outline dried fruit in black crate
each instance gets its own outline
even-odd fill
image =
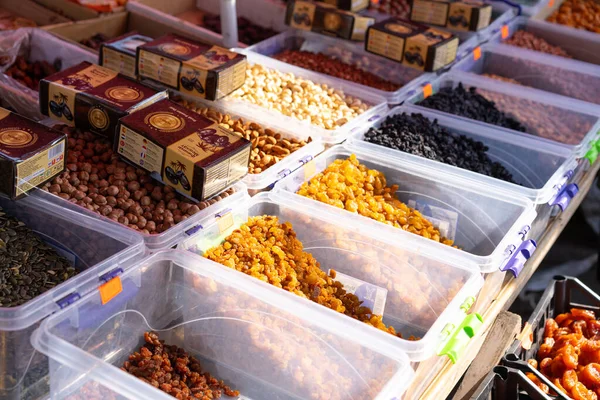
[[[365,141],[412,154],[490,176],[510,182],[514,182],[511,174],[502,164],[492,161],[487,154],[488,147],[481,142],[472,139],[464,135],[457,135],[453,134],[438,124],[437,120],[432,121],[420,114],[411,114],[403,113],[389,116],[377,128],[370,128],[364,137]]]
[[[477,92],[475,87],[470,87],[467,91],[460,82],[457,87],[443,87],[436,93],[419,102],[418,105],[429,108],[469,118],[507,128],[523,132],[527,132],[526,127],[521,122],[499,110],[494,102],[481,95]]]

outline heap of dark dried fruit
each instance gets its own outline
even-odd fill
[[[255,24],[243,17],[238,17],[237,21],[238,29],[238,41],[250,45],[256,44],[277,34],[277,32],[269,28],[265,28]],[[205,15],[203,21],[203,26],[208,29],[217,33],[222,33],[220,16],[216,15]]]
[[[436,93],[419,102],[418,105],[448,113],[465,117],[522,132],[527,132],[526,127],[517,120],[499,110],[494,102],[489,100],[477,92],[475,87],[470,87],[467,91],[460,82],[457,87],[443,87]]]
[[[0,307],[15,307],[21,305],[76,275],[79,271],[74,268],[69,261],[57,253],[55,249],[44,243],[39,236],[22,222],[7,215],[0,207],[0,263],[1,267],[0,274]]]
[[[81,39],[80,43],[95,50],[99,50],[102,44],[110,39],[107,35],[100,33],[98,33],[93,36],[82,40]]]
[[[33,90],[37,91],[39,86],[39,81],[61,70],[62,62],[59,58],[52,64],[46,61],[41,61],[29,62],[23,56],[18,56],[12,66],[6,70],[5,74],[16,80]]]
[[[501,163],[492,161],[487,154],[488,147],[481,142],[472,139],[464,135],[454,135],[438,124],[437,120],[432,121],[420,114],[411,114],[403,113],[387,117],[379,127],[369,129],[364,138],[365,141],[430,159],[438,161],[506,181],[514,183],[512,176]]]
[[[200,363],[183,349],[176,346],[164,344],[164,340],[159,340],[157,333],[147,331],[144,335],[145,343],[138,352],[132,353],[121,369],[129,373],[174,397],[181,400],[190,399],[210,400],[220,398],[223,394],[233,397],[239,396],[239,391],[233,390],[223,382],[215,378],[209,372],[203,372]]]

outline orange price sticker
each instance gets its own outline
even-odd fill
[[[481,49],[482,48],[478,47],[473,50],[473,57],[475,61],[476,61],[481,58]]]
[[[501,31],[501,38],[503,39],[507,39],[509,35],[509,29],[508,25],[503,25]]]
[[[106,304],[110,301],[116,296],[121,293],[123,289],[121,280],[119,276],[114,277],[114,278],[99,287],[101,297],[102,305]]]
[[[428,98],[432,93],[432,85],[428,83],[428,84],[423,87],[423,94],[424,98]]]
[[[553,7],[554,3],[554,0],[549,0],[548,5],[549,8]]]

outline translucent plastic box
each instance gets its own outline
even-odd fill
[[[438,124],[454,134],[467,137],[482,143],[489,148],[486,153],[492,161],[500,163],[511,173],[516,184],[440,162],[364,141],[364,137],[369,128],[364,129],[354,134],[350,140],[358,148],[382,154],[387,157],[398,158],[417,164],[437,169],[443,176],[454,175],[472,180],[478,185],[491,185],[497,190],[506,191],[531,200],[536,207],[537,215],[531,227],[529,237],[538,240],[546,227],[554,208],[566,209],[572,199],[572,183],[580,163],[588,163],[584,160],[576,160],[569,150],[556,144],[541,142],[533,137],[518,137],[509,130],[497,127],[489,128],[465,121],[460,121],[453,117],[436,114],[426,109],[409,106],[402,106],[393,109],[372,126],[377,127],[389,116],[405,113],[410,114],[418,113],[433,121],[437,120]]]
[[[124,291],[104,306],[98,291],[92,292],[72,307],[51,317],[37,330],[32,339],[35,347],[50,357],[50,384],[52,399],[84,398],[143,399],[173,399],[169,395],[120,369],[124,361],[144,343],[144,332],[152,330],[168,343],[181,347],[198,359],[203,369],[242,393],[236,400],[284,400],[328,398],[333,400],[366,399],[388,400],[401,397],[414,375],[407,357],[401,352],[390,352],[383,343],[372,340],[368,334],[349,328],[351,324],[326,309],[306,301],[282,295],[280,290],[189,253],[180,251],[161,251],[120,276]]]
[[[307,79],[318,84],[326,84],[331,88],[343,91],[347,95],[354,97],[372,106],[367,111],[334,130],[329,130],[310,123],[285,115],[274,110],[269,110],[265,108],[240,99],[232,99],[230,95],[223,98],[216,103],[224,109],[235,113],[252,115],[254,121],[258,123],[273,124],[280,126],[287,126],[289,130],[301,131],[314,138],[319,136],[324,144],[334,144],[342,142],[350,135],[352,130],[387,112],[387,104],[384,98],[365,91],[360,87],[354,84],[301,68],[243,49],[237,49],[237,51],[247,55],[249,65],[259,64],[267,68],[277,70],[284,73],[292,73],[297,77]]]
[[[525,86],[568,97],[596,105],[600,105],[600,70],[598,66],[554,56],[538,52],[533,52],[513,46],[499,44],[482,46],[481,51],[477,56],[466,57],[453,66],[452,70],[473,73],[481,76],[485,74],[495,75],[517,81],[509,83]],[[591,112],[600,113],[600,108],[596,107],[591,108],[582,103],[581,108],[589,108]],[[578,108],[576,102],[570,101],[574,108]]]
[[[247,191],[246,185],[242,182],[238,182],[233,187],[235,191],[233,194],[204,209],[190,217],[159,234],[147,234],[125,227],[119,223],[99,214],[57,196],[51,193],[38,189],[32,191],[33,196],[38,197],[57,206],[74,211],[80,215],[107,222],[111,225],[123,228],[135,235],[143,237],[146,247],[153,251],[172,247],[183,240],[198,229],[200,220],[213,213],[216,205],[222,205],[235,204]]]
[[[266,124],[259,124],[265,129],[270,129],[281,134],[285,138],[292,138],[307,141],[309,137],[313,140],[303,147],[287,156],[277,163],[258,174],[247,174],[243,180],[249,191],[255,192],[271,188],[277,181],[301,166],[306,162],[322,152],[324,148],[319,137],[312,137],[302,130],[292,130],[284,125],[277,126],[275,122],[267,121]],[[245,121],[255,122],[254,116],[241,108],[234,113],[221,107],[217,103],[179,95],[178,96],[186,100],[202,107],[207,107],[221,113],[231,115],[233,119],[240,118]]]
[[[577,60],[598,65],[600,65],[600,37],[594,33],[581,30],[572,29],[564,26],[522,17],[517,17],[505,26],[503,33],[502,27],[494,29],[489,40],[492,43],[502,42],[512,37],[514,33],[520,30],[524,30],[533,34],[543,39],[552,45],[561,47]],[[537,54],[538,52],[527,50],[526,51]]]
[[[528,133],[510,130],[517,135],[525,137],[535,136],[539,141],[556,143],[568,149],[578,157],[583,157],[596,142],[600,125],[600,117],[589,109],[578,104],[573,105],[573,100],[561,96],[557,96],[531,88],[512,85],[462,72],[451,72],[442,76],[429,86],[429,93],[434,94],[444,87],[456,87],[461,83],[466,91],[475,88],[476,92],[495,103],[496,108],[513,118],[517,119],[527,129]],[[444,115],[453,115],[447,113],[423,107],[417,104],[425,98],[427,92],[420,89],[406,101],[421,109],[428,110],[434,113]],[[454,115],[458,120],[474,122],[482,126],[497,127],[494,125],[460,116]]]
[[[288,50],[306,51],[313,53],[321,53],[357,67],[386,80],[403,86],[395,91],[387,91],[356,83],[351,81],[341,80],[347,83],[353,84],[358,88],[385,98],[388,103],[395,104],[402,102],[407,91],[412,87],[415,80],[422,81],[433,74],[423,72],[403,65],[385,58],[365,51],[363,46],[359,47],[355,43],[342,39],[332,38],[319,34],[307,31],[295,30],[288,30],[255,45],[248,47],[247,51],[252,51],[266,56],[273,57],[282,52]]]
[[[145,248],[141,237],[123,228],[119,228],[32,197],[27,197],[17,202],[12,202],[4,198],[0,198],[0,205],[5,213],[22,221],[45,241],[73,263],[79,274],[25,303],[16,307],[0,307],[0,340],[2,344],[0,352],[0,399],[40,399],[48,393],[48,360],[46,356],[36,351],[30,343],[30,336],[44,318],[68,305],[103,284],[106,277],[124,271],[145,255]]]

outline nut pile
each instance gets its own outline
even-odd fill
[[[377,2],[371,0],[371,9],[375,10],[383,14],[386,14],[408,20],[409,18],[411,8],[409,0],[380,0]]]
[[[39,81],[57,72],[61,69],[62,61],[58,58],[54,63],[54,65],[44,61],[37,61],[30,63],[23,56],[18,56],[12,66],[6,70],[5,74],[16,80],[33,90],[37,91],[39,87]]]
[[[92,37],[81,40],[80,43],[86,46],[95,50],[99,50],[102,44],[110,39],[108,36],[102,33],[98,33],[93,36]]]
[[[221,398],[223,394],[233,397],[239,396],[239,391],[233,390],[223,382],[215,378],[209,372],[203,372],[200,363],[183,349],[173,345],[167,345],[153,332],[144,332],[145,343],[138,352],[132,353],[121,369],[149,384],[178,399],[194,399],[209,400]]]
[[[0,275],[0,307],[15,307],[21,305],[76,275],[78,272],[67,259],[58,254],[55,249],[45,244],[36,233],[15,218],[8,216],[0,207],[0,261],[2,268]]]
[[[518,120],[512,117],[498,108],[492,99],[487,98],[478,93],[475,87],[470,87],[467,91],[460,82],[457,87],[443,87],[436,93],[419,102],[418,104],[425,107],[469,118],[499,126],[523,132],[527,131],[526,127]],[[506,96],[507,99],[511,100],[513,99]]]
[[[584,29],[591,32],[600,33],[600,3],[594,0],[565,0],[555,12],[547,18],[547,21],[568,26],[579,29]]]
[[[297,193],[301,195],[381,222],[447,245],[452,245],[453,241],[441,236],[440,231],[418,211],[409,207],[398,199],[395,194],[398,189],[398,185],[387,186],[387,182],[383,173],[369,168],[359,162],[355,155],[351,155],[347,160],[337,159],[324,170],[309,181],[302,184]]]
[[[312,141],[310,137],[305,141],[294,138],[287,138],[276,132],[270,129],[266,129],[256,123],[244,120],[240,118],[234,118],[227,114],[221,113],[208,107],[185,100],[179,100],[180,104],[206,117],[211,120],[220,124],[252,142],[252,151],[248,168],[249,174],[258,174],[266,170],[287,156],[293,153]]]
[[[563,57],[568,58],[573,58],[565,50],[558,46],[552,45],[545,40],[529,32],[522,30],[520,30],[515,32],[513,36],[505,41],[503,43],[527,49]]]
[[[238,40],[243,43],[249,45],[253,45],[276,35],[277,32],[269,28],[265,28],[255,24],[243,17],[237,17],[238,33]],[[202,25],[206,28],[212,31],[221,34],[221,23],[220,16],[216,15],[207,15],[204,16]]]
[[[372,73],[322,53],[314,53],[307,51],[291,50],[287,50],[276,55],[275,58],[281,61],[314,71],[378,89],[386,91],[393,91],[397,90],[402,86],[383,79]]]
[[[332,269],[329,276],[322,270],[317,260],[309,253],[304,251],[302,243],[298,240],[290,222],[280,223],[277,217],[271,216],[250,217],[248,222],[228,236],[222,244],[205,252],[207,258],[310,300],[394,335],[402,336],[392,327],[386,326],[382,321],[382,316],[374,314],[369,308],[361,305],[362,301],[355,295],[345,291],[342,284],[335,280],[336,273]]]
[[[598,339],[600,335],[600,324],[593,311],[574,308],[568,312],[546,320],[544,334],[544,340],[537,353],[537,360],[533,359],[527,361],[533,368],[537,369],[545,376],[560,390],[574,399],[592,399],[597,400],[600,393],[600,343]],[[532,373],[528,372],[527,376],[545,393],[550,394],[550,388]]]
[[[113,152],[110,142],[89,132],[81,132],[67,126],[56,127],[68,135],[67,170],[42,187],[43,189],[60,197],[145,234],[155,234],[163,232],[180,222],[233,193],[232,188],[209,200],[195,204],[176,193],[174,189],[156,181],[145,171],[122,162],[117,154]]]
[[[431,159],[510,182],[514,182],[512,176],[502,164],[491,160],[486,153],[488,149],[483,143],[472,139],[464,135],[456,135],[439,125],[437,120],[432,121],[420,114],[411,114],[403,113],[389,116],[376,128],[371,128],[364,136],[365,141]]]
[[[246,81],[241,88],[232,93],[231,97],[240,99],[300,120],[309,122],[320,127],[330,130],[336,129],[366,111],[370,107],[359,99],[345,95],[342,91],[331,88],[324,84],[319,85],[309,80],[296,77],[291,73],[284,73],[277,70],[266,68],[258,63],[248,67],[246,73]]]

